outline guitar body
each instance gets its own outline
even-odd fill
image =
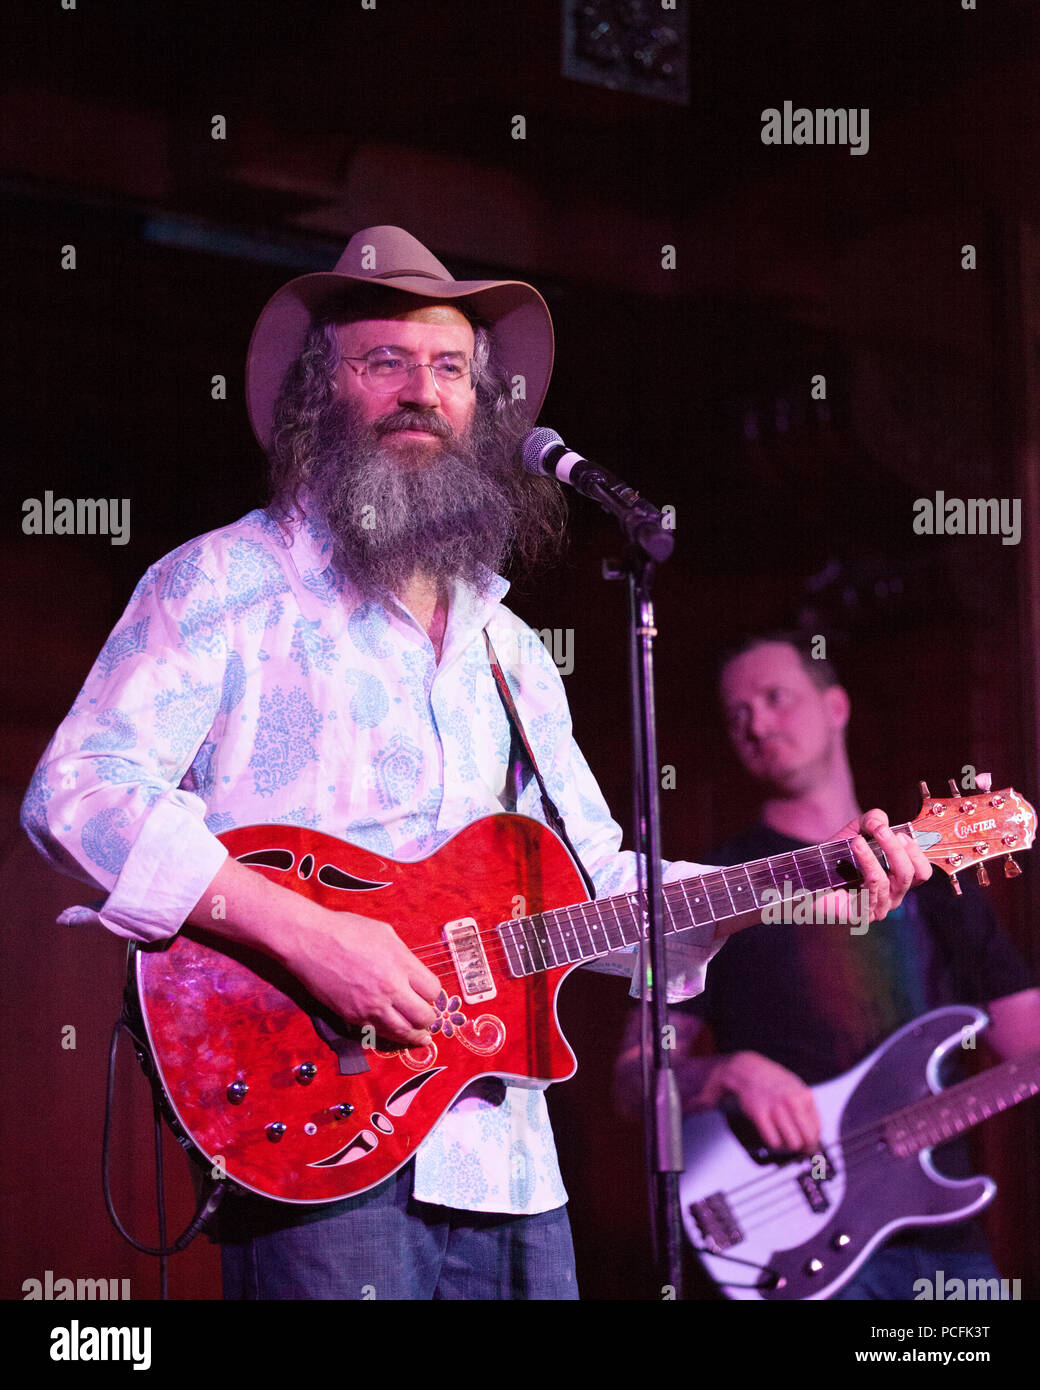
[[[684,1126],[685,1169],[679,1184],[685,1231],[698,1251],[715,1244],[719,1252],[699,1254],[707,1273],[730,1298],[775,1301],[826,1299],[838,1291],[883,1241],[903,1227],[952,1223],[976,1213],[992,1199],[997,1187],[987,1176],[953,1181],[934,1170],[928,1149],[898,1157],[887,1141],[893,1112],[942,1090],[938,1074],[945,1055],[960,1046],[963,1030],[983,1027],[986,1016],[971,1006],[941,1008],[904,1026],[850,1072],[812,1089],[823,1127],[820,1150],[826,1158],[826,1177],[814,1177],[812,1158],[776,1163],[739,1142],[725,1114],[717,1110],[689,1117]],[[763,1269],[771,1274],[756,1286]]]
[[[266,957],[187,927],[168,943],[130,950],[145,1033],[173,1118],[207,1160],[245,1189],[287,1202],[316,1203],[354,1195],[379,1184],[406,1162],[455,1098],[476,1078],[487,1075],[544,1082],[565,1079],[576,1071],[575,1056],[558,1028],[555,999],[560,981],[576,965],[565,964],[513,979],[494,929],[501,922],[586,900],[584,883],[566,848],[548,828],[526,817],[502,814],[472,823],[423,861],[401,863],[315,831],[289,826],[255,826],[232,830],[220,837],[231,854],[271,879],[328,907],[390,922],[402,939],[443,980],[432,1046],[408,1049],[378,1041],[323,1011],[296,980]],[[457,952],[446,945],[445,925],[471,918],[483,934],[484,966],[474,961],[470,928],[463,927]]]

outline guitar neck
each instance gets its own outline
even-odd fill
[[[843,839],[689,877],[664,885],[665,934],[679,933],[696,926],[727,923],[792,895],[855,886],[862,878],[852,852],[851,839]],[[646,935],[645,895],[630,893],[510,920],[497,928],[513,976],[530,975],[562,965],[581,963],[640,942]],[[914,835],[913,826],[906,824],[891,828]]]
[[[901,1157],[916,1153],[959,1135],[995,1114],[1017,1104],[1040,1092],[1040,1048],[999,1065],[892,1114],[884,1124],[884,1138],[893,1152]]]

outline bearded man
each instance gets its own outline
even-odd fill
[[[441,982],[385,921],[325,908],[238,863],[216,836],[235,827],[281,822],[311,827],[399,861],[424,858],[474,820],[506,809],[544,820],[543,802],[488,659],[490,638],[542,777],[598,895],[636,888],[636,865],[573,738],[561,678],[535,635],[500,603],[508,585],[496,573],[512,554],[531,562],[561,535],[563,510],[555,481],[526,475],[513,460],[518,439],[537,417],[550,377],[554,343],[548,309],[534,288],[517,282],[459,282],[407,232],[382,226],[355,235],[333,272],[295,278],[263,310],[250,345],[246,392],[255,433],[272,461],[272,505],[180,548],[148,571],[37,770],[23,809],[23,824],[51,862],[105,890],[101,910],[73,909],[65,920],[99,921],[118,934],[147,943],[172,936],[185,921],[272,957],[338,1018],[413,1049],[429,1045]],[[225,1297],[245,1298],[547,1298],[576,1298],[573,1251],[543,1091],[483,1077],[463,1090],[408,1163],[358,1197],[300,1209],[246,1195],[225,1202],[220,1215]],[[888,876],[861,840],[857,852],[882,915],[928,867],[871,812],[890,863]],[[669,963],[670,992],[685,998],[701,989],[704,965],[724,939],[711,926],[688,931]],[[695,873],[698,865],[673,864],[665,877]]]

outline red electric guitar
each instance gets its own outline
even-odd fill
[[[577,1062],[556,1021],[556,994],[562,978],[578,965],[640,940],[645,918],[637,893],[585,902],[582,878],[561,841],[539,821],[504,813],[470,824],[423,861],[398,862],[309,829],[273,825],[238,828],[220,836],[233,857],[325,906],[385,920],[442,981],[430,1046],[405,1048],[383,1042],[331,1015],[271,959],[190,927],[162,946],[131,947],[131,982],[136,981],[142,1028],[175,1123],[211,1164],[243,1188],[290,1203],[315,1203],[355,1195],[383,1181],[407,1161],[454,1099],[483,1074],[553,1082],[573,1075]],[[789,885],[799,893],[846,887],[860,882],[848,839],[666,884],[666,933],[678,933],[696,926],[751,921]],[[950,873],[999,855],[1018,873],[1009,851],[1029,848],[1037,825],[1034,809],[1011,789],[926,799],[920,817],[907,827],[932,862]]]

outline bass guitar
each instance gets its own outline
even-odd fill
[[[689,1117],[683,1126],[686,1167],[679,1184],[685,1229],[708,1274],[728,1297],[777,1302],[826,1299],[839,1291],[878,1246],[902,1227],[955,1223],[977,1212],[993,1198],[997,1185],[985,1175],[960,1180],[941,1175],[931,1163],[931,1149],[1040,1091],[1040,1048],[942,1090],[938,1074],[945,1057],[973,1039],[988,1020],[979,1009],[954,1005],[929,1013],[899,1029],[857,1067],[812,1090],[822,1125],[818,1154],[779,1157],[744,1135],[751,1122],[716,1110]]]

